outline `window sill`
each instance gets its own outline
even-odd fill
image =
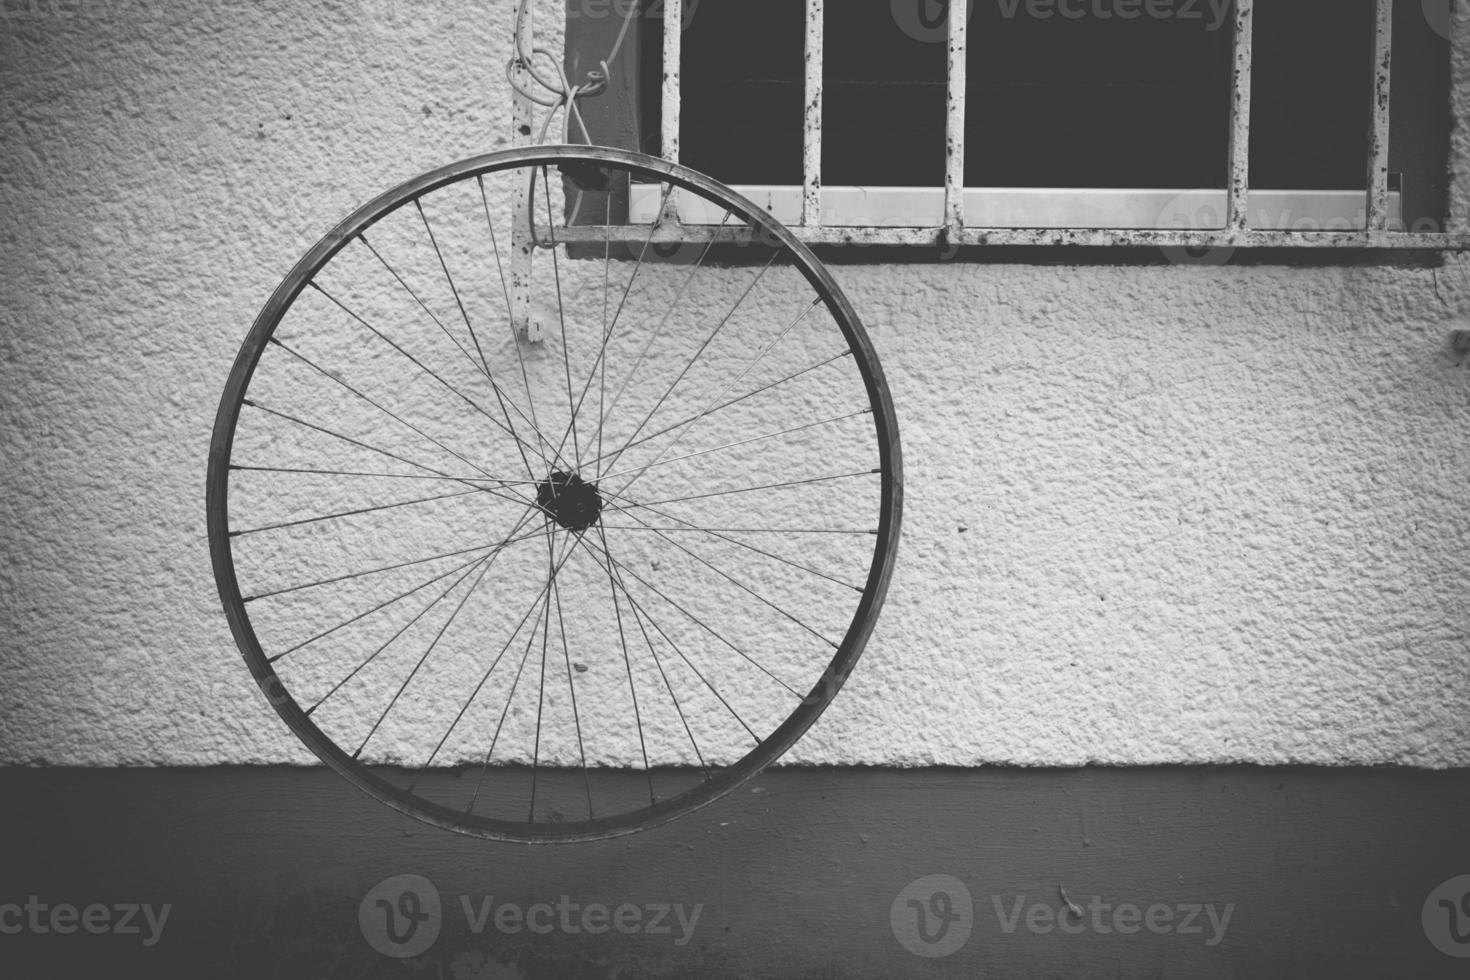
[[[972,188],[965,190],[966,227],[955,236],[943,227],[944,193],[943,188],[827,187],[821,190],[821,225],[802,224],[802,187],[736,185],[733,189],[773,215],[810,244],[943,245],[1130,246],[1202,248],[1279,248],[1470,249],[1470,234],[1403,229],[1401,192],[1390,191],[1387,201],[1388,230],[1366,231],[1366,200],[1364,191],[1251,190],[1249,198],[1247,230],[1225,228],[1226,192],[1222,189],[1090,189]],[[740,240],[740,231],[715,228],[724,217],[713,206],[690,195],[675,194],[672,201],[679,223],[660,232],[659,240]],[[635,225],[656,221],[661,192],[658,184],[635,185],[630,189],[629,222]]]

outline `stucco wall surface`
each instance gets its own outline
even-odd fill
[[[788,759],[869,764],[1288,762],[1470,766],[1470,512],[1470,362],[1450,346],[1451,331],[1470,327],[1470,261],[1453,255],[1439,268],[1390,265],[840,265],[834,271],[867,324],[888,374],[903,431],[908,497],[899,565],[879,627],[848,687]],[[233,355],[257,310],[295,259],[354,206],[417,172],[509,143],[509,3],[29,2],[0,6],[0,627],[0,763],[181,764],[310,760],[262,699],[235,650],[215,593],[204,530],[204,473],[212,417]],[[1470,159],[1463,125],[1455,133],[1457,171]],[[1457,94],[1470,90],[1459,54]]]

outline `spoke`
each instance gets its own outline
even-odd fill
[[[573,714],[582,773],[587,802],[589,819],[594,819],[593,804],[584,742],[576,696],[572,665],[570,659],[562,606],[559,591],[559,583],[553,578],[552,595],[556,610],[564,657],[571,706]]]
[[[411,791],[442,749],[484,687],[499,664],[539,605],[541,596],[539,594],[521,618],[460,709],[443,736],[419,771],[409,789]]]
[[[659,515],[669,519],[682,521],[688,527],[672,528],[657,528],[646,524],[640,527],[605,525],[609,529],[632,531],[686,532],[691,531],[708,534],[719,539],[785,564],[859,593],[864,592],[862,588],[813,568],[729,536],[720,529],[707,529],[669,514],[656,511]],[[786,533],[835,533],[833,532],[791,531]],[[861,535],[869,532],[850,532]]]
[[[647,342],[622,386],[614,396],[611,407],[600,403],[597,429],[599,434],[599,446],[606,424],[606,419],[612,408],[616,403],[651,346],[662,333],[664,327],[693,278],[713,244],[712,240],[705,247],[696,266],[685,280],[668,310]],[[597,357],[594,361],[571,413],[573,424],[580,414],[592,382],[601,369],[603,380],[600,402],[605,402],[606,349],[611,337],[617,318],[615,315],[613,325],[605,325]],[[560,443],[564,446],[568,436],[565,432]],[[574,428],[569,425],[569,430],[575,436]],[[726,211],[725,222],[730,217],[730,213]],[[599,447],[599,460],[603,451]],[[636,267],[632,276],[638,275]],[[621,314],[622,308],[621,304],[617,313]],[[630,276],[629,290],[633,280]],[[626,301],[627,291],[622,298]],[[603,297],[606,299],[606,288]],[[583,464],[579,460],[579,467]]]
[[[418,294],[399,273],[376,249],[360,231],[356,237],[360,243],[364,245],[423,310],[441,331],[470,363],[477,373],[481,373],[493,386],[494,382],[482,357],[480,363],[476,363],[475,358],[452,333]],[[524,448],[518,446],[525,463]],[[501,407],[503,412],[505,407],[503,403]],[[505,413],[508,421],[510,415]],[[543,464],[546,459],[542,456]],[[530,469],[527,463],[529,473]]]
[[[673,190],[673,184],[664,184],[658,211],[659,217],[650,223],[648,234],[642,244],[633,270],[624,288],[611,322],[604,331],[603,352],[608,339],[612,335],[643,265],[653,238],[666,211],[669,198]],[[599,409],[599,434],[604,429],[606,418],[606,413],[600,404]],[[610,240],[610,226],[605,234]],[[605,360],[602,364],[605,373]],[[599,461],[601,458],[601,450],[599,450]],[[606,287],[604,293],[606,298]]]
[[[375,574],[418,565],[445,558],[455,557],[490,548],[498,549],[549,533],[545,530],[536,530],[519,537],[513,537],[507,540],[497,543],[479,545],[464,549],[374,568],[277,590],[244,597],[243,602],[251,602],[321,586],[360,578]],[[528,510],[527,516],[534,511]]]
[[[465,402],[515,440],[523,453],[525,444],[510,426],[498,418],[490,414],[487,410],[385,335],[315,282],[311,280],[308,284],[319,292],[350,317],[391,347],[457,397]]]
[[[736,397],[705,411],[643,436],[626,445],[624,449],[643,444],[663,435],[685,426],[701,418],[715,413],[763,392],[795,379],[850,355],[851,351],[844,351],[808,367],[749,392]],[[600,462],[606,457],[600,454],[594,462]]]
[[[555,589],[556,567],[555,545],[548,537],[548,596],[543,604],[544,616],[542,628],[540,671],[538,686],[538,702],[533,751],[532,782],[527,819],[530,823],[535,823],[535,805],[539,767],[539,753],[544,714],[545,696],[546,662],[550,628],[551,600],[550,591]],[[543,167],[543,180],[546,172]]]
[[[508,694],[489,747],[482,762],[479,778],[465,813],[472,813],[476,804],[488,771],[488,767],[519,684],[531,648],[534,643],[536,631],[533,627],[520,660]],[[532,606],[531,612],[535,612],[542,603],[539,599]],[[545,599],[548,595],[544,590],[541,594],[541,599]]]
[[[651,804],[657,804],[648,757],[646,742],[631,665],[616,587],[612,579],[611,566],[611,556],[607,554],[605,536],[599,526],[599,535],[603,537],[603,553],[609,560],[609,580],[610,592],[618,628],[619,639],[630,687],[630,692],[635,715]]]
[[[610,274],[610,239],[611,231],[610,216],[611,200],[610,195],[606,203],[602,324],[601,338],[597,356],[575,404],[571,404],[570,358],[565,333],[565,318],[562,314],[563,359],[566,366],[570,416],[568,429],[564,431],[558,449],[564,447],[569,434],[573,441],[578,469],[583,465],[577,443],[576,422],[594,377],[598,377],[600,367],[602,380],[599,406],[605,401],[606,348],[612,331],[608,321],[608,309]],[[557,294],[560,313],[561,307],[561,294],[559,272],[556,268],[555,237],[553,229],[550,233],[552,242],[554,271],[557,271]],[[603,417],[599,408],[597,436],[599,458],[602,451],[603,435]],[[629,281],[628,290],[636,277],[643,258],[642,253]],[[548,185],[548,227],[553,228],[555,223],[551,221],[549,194],[549,180]],[[543,179],[545,182],[545,170],[543,166]],[[627,289],[622,299],[627,299]],[[645,251],[649,244],[645,241]]]
[[[490,371],[482,348],[441,250],[419,199],[415,197],[414,204],[421,218],[435,253],[476,350],[484,376],[494,392],[498,404],[510,427],[512,437],[516,440],[521,457],[529,475],[535,474],[525,454],[525,443],[515,431],[515,423],[507,408],[503,392]],[[516,407],[524,422],[526,416]]]
[[[706,780],[710,777],[708,766],[683,709],[675,693],[637,608],[630,605],[638,627],[651,656],[668,692],[688,736]],[[621,589],[625,597],[628,597],[627,589],[609,561],[605,566],[610,579],[616,588]],[[611,559],[611,552],[604,532],[599,527],[599,533],[606,556]]]
[[[810,304],[767,345],[756,354],[744,367],[739,374],[724,387],[710,402],[711,406],[727,396],[732,389],[738,384],[800,323],[821,303],[819,297]],[[665,447],[655,459],[654,463],[659,462],[694,431],[707,413],[700,413],[688,427],[681,431],[669,445]],[[648,467],[644,467],[636,472],[621,488],[625,492],[641,477]]]
[[[577,408],[574,404],[570,367],[570,350],[567,335],[565,314],[559,270],[558,244],[555,235],[555,222],[551,204],[550,183],[545,165],[541,167],[543,188],[546,202],[551,254],[562,344],[562,350],[569,416],[569,430],[572,440],[573,464],[580,468],[580,449],[576,421]],[[564,445],[566,437],[564,433],[562,440]]]
[[[602,343],[594,367],[598,370],[599,386],[597,438],[597,480],[601,479],[601,461],[603,450],[604,427],[603,422],[606,406],[606,347],[611,334],[608,318],[610,274],[611,204],[611,194],[606,201],[604,272],[602,324]]]
[[[631,568],[609,556],[609,561],[622,572],[632,577],[655,595],[662,599],[748,662],[760,670],[799,699],[802,695],[763,665],[755,660],[732,642],[641,576]]]
[[[411,619],[401,627],[369,656],[343,678],[309,708],[304,711],[308,718],[329,699],[377,658],[389,646],[415,624],[473,573],[475,565],[485,562],[491,557],[487,555],[479,558],[472,562],[457,579],[441,592]]]
[[[626,587],[619,574],[618,585],[631,606],[650,624],[669,645],[747,732],[756,743],[760,743],[760,738],[719,691],[698,668]]]
[[[484,353],[444,257],[422,205],[420,197],[415,197],[413,201],[416,210],[422,222],[429,240],[464,323],[474,345],[482,372],[488,380],[490,374]]]
[[[668,306],[615,393],[610,404],[599,406],[599,430],[605,429],[608,418],[642,365],[654,343],[661,337],[667,324],[699,272],[703,269],[704,263],[714,244],[713,236],[705,245]],[[719,226],[723,228],[732,216],[732,212],[726,210]],[[599,460],[603,459],[600,449]]]
[[[241,530],[229,531],[229,537],[237,537],[272,530],[276,530],[398,508],[433,502],[476,494],[483,491],[477,488],[410,500],[340,512],[309,518]]]
[[[300,360],[313,370],[340,386],[394,420],[398,422],[437,447],[489,478],[488,472],[425,431],[382,405],[336,375],[317,364],[279,339],[271,337],[270,342]]]
[[[457,479],[451,475],[443,471],[360,441],[353,438],[261,404],[250,399],[241,399],[242,404],[300,426],[326,435],[363,449],[378,453],[394,460],[442,478]],[[479,487],[475,481],[484,482],[489,477],[470,477],[459,481],[473,488],[492,493],[497,491]],[[516,498],[503,494],[497,494],[522,503],[530,502],[524,498]]]
[[[648,508],[665,504],[773,489],[806,485],[842,479],[881,474],[881,468],[814,478],[713,492],[645,503],[630,503],[626,505],[616,505],[604,508],[604,512],[611,511],[627,511],[629,507],[641,507]],[[623,500],[620,494],[608,491],[609,495]]]
[[[654,532],[657,536],[704,565],[720,576],[788,619],[812,635],[826,643],[834,649],[838,648],[839,644],[831,640],[799,618],[771,600],[762,595],[716,566],[703,557],[661,532]],[[635,513],[630,512],[628,516],[641,521]]]
[[[674,532],[767,534],[815,534],[860,535],[876,536],[879,530],[808,528],[781,528],[777,527],[755,528],[706,528],[691,524],[687,527],[661,527],[656,529],[665,532]],[[641,527],[603,524],[608,530],[637,531],[653,530],[653,527]],[[655,511],[676,520],[680,519]],[[650,509],[647,505],[633,504]]]
[[[468,601],[483,581],[498,552],[488,559],[451,613],[427,647],[413,668],[352,756],[354,760],[358,759],[372,737],[380,727],[414,678],[419,672],[449,628],[454,623]]]
[[[612,479],[628,473],[640,474],[646,470],[702,456],[724,451],[825,425],[830,425],[873,413],[871,408],[866,408],[859,411],[752,437],[732,443],[671,458],[658,458],[653,462],[637,468],[605,475],[602,479]],[[624,491],[634,481],[630,480],[623,488]]]
[[[783,535],[802,533],[877,535],[877,529],[869,531],[854,530],[845,532],[838,529],[733,529],[707,528],[654,507],[638,504],[630,499],[629,504],[640,506],[661,518],[677,522],[682,527],[672,528],[656,528],[630,511],[625,512],[639,522],[640,527],[604,525],[610,529],[659,531],[664,532],[692,531],[704,533],[791,566],[862,594],[864,589],[813,568],[729,536],[734,533],[779,533]]]
[[[745,290],[711,332],[705,339],[653,407],[644,417],[613,458],[614,463],[629,448],[629,444],[640,435],[643,429],[672,394],[725,326],[768,271],[775,259],[779,255],[779,251],[773,251],[772,255],[760,269]],[[636,363],[614,399],[614,405],[637,369]],[[701,263],[709,248],[708,244],[701,256]],[[639,363],[643,360],[640,354]],[[726,220],[730,216],[727,211]]]
[[[465,328],[469,333],[470,338],[475,344],[475,350],[479,355],[479,362],[485,370],[485,381],[490,382],[491,389],[495,392],[495,400],[500,406],[500,410],[506,417],[513,435],[516,427],[516,421],[510,417],[510,411],[506,411],[506,397],[490,371],[490,364],[485,363],[485,352],[479,343],[479,336],[475,334],[475,327],[469,321],[469,314],[465,309],[465,301],[460,300],[459,290],[454,285],[454,276],[450,276],[450,268],[444,261],[444,254],[440,250],[440,246],[434,237],[434,229],[429,228],[429,217],[423,213],[423,209],[416,197],[412,204],[419,209],[419,215],[423,220],[423,229],[429,233],[429,241],[434,247],[434,253],[440,260],[440,266],[444,273],[444,278],[450,285],[450,290],[454,295],[454,304],[459,307],[460,315],[465,321]],[[520,452],[520,460],[526,464],[526,472],[532,473],[531,462],[526,456],[525,447]],[[523,422],[528,422],[525,413],[512,403]],[[546,436],[537,428],[537,438],[544,442]],[[522,448],[527,444],[517,437],[516,441]],[[538,452],[545,464],[545,455]]]
[[[375,613],[455,573],[484,560],[485,556],[481,556],[454,567],[427,580],[407,591],[379,603],[371,608],[311,637],[284,651],[268,658],[268,662],[274,663],[303,648]]]
[[[476,363],[474,355],[470,353],[396,269],[378,251],[367,239],[364,233],[359,232],[356,237],[360,244],[366,247],[428,316],[439,329],[471,364],[478,373],[488,376],[487,368],[481,363]]]
[[[489,747],[482,762],[480,774],[474,792],[466,809],[465,814],[473,812],[487,774],[489,765],[512,703],[530,651],[535,639],[534,627],[529,637],[499,719]],[[522,620],[522,626],[544,602],[549,603],[550,589],[560,569],[569,558],[575,547],[569,542],[555,567],[548,576],[548,581]],[[513,642],[519,631],[519,627],[508,643]]]
[[[465,484],[474,488],[470,492],[494,492],[489,488],[476,486],[476,483],[493,482],[499,487],[536,486],[535,481],[518,481],[492,480],[471,476],[442,476],[415,474],[399,474],[382,472],[333,470],[304,468],[265,467],[248,465],[230,464],[230,469],[242,471],[318,475],[354,477],[445,481]],[[521,503],[526,503],[526,499],[497,495]]]
[[[510,332],[531,415],[530,421],[538,439],[537,451],[542,460],[543,468],[551,468],[541,447],[547,443],[538,422],[534,394],[530,386],[520,339],[516,331],[514,307],[511,299],[489,205],[482,175],[476,175],[499,278],[506,305],[508,328]]]
[[[640,527],[604,525],[610,529],[629,530],[644,530],[665,532],[678,531],[694,531],[707,534],[799,569],[843,587],[862,593],[862,588],[815,569],[729,536],[730,533],[779,533],[784,535],[797,533],[850,534],[878,534],[876,529],[869,531],[854,530],[845,532],[838,529],[732,529],[706,528],[678,516],[651,506],[641,504],[623,497],[632,506],[641,507],[660,517],[674,521],[683,526],[676,528],[655,528],[631,511],[623,512],[639,521]]]

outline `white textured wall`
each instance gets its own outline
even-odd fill
[[[1245,761],[1470,765],[1470,365],[1449,349],[1449,331],[1470,325],[1470,261],[1453,256],[1444,268],[1046,267],[945,264],[837,269],[883,356],[903,425],[909,498],[899,569],[879,629],[849,687],[792,755],[803,761],[916,764]],[[0,6],[0,763],[106,764],[304,761],[308,757],[262,700],[235,650],[215,596],[204,533],[203,474],[212,415],[233,354],[260,305],[296,257],[351,207],[415,172],[506,143],[509,3],[288,3],[32,0]],[[1464,127],[1456,131],[1456,169],[1470,161]]]

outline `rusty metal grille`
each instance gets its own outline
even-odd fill
[[[965,187],[967,23],[963,1],[949,4],[944,187],[870,189],[822,186],[824,0],[806,0],[802,181],[800,187],[734,187],[738,191],[764,204],[806,242],[824,244],[919,245],[1098,246],[1435,249],[1470,249],[1470,232],[1406,230],[1399,216],[1400,193],[1390,190],[1389,151],[1393,0],[1375,0],[1373,8],[1372,101],[1364,191],[1334,192],[1337,200],[1323,200],[1320,192],[1288,192],[1251,186],[1249,160],[1255,0],[1234,0],[1227,181],[1222,191],[1066,191],[1067,205],[1087,204],[1088,195],[1154,196],[1172,194],[1198,213],[1218,214],[1219,221],[1170,220],[1167,205],[1145,219],[1078,224],[1076,206],[1063,207],[1051,215],[1022,189]],[[669,3],[664,14],[661,143],[664,158],[678,163],[681,131],[681,4]],[[1329,214],[1355,204],[1356,219],[1306,229],[1252,224],[1250,204],[1254,193],[1261,202],[1287,196],[1307,214],[1315,206]],[[679,210],[677,199],[664,216],[670,235],[693,241],[721,236],[695,210]],[[650,221],[660,197],[656,186],[630,200],[630,220]],[[997,152],[986,146],[969,152]]]

